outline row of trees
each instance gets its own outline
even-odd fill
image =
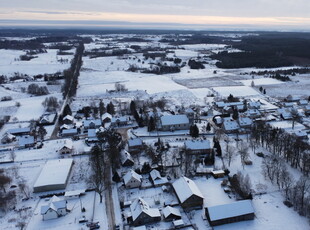
[[[33,83],[29,85],[28,84],[27,93],[32,94],[38,96],[42,95],[46,95],[50,93],[49,92],[46,86],[40,86],[37,84]]]

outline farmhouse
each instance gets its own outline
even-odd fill
[[[227,204],[208,207],[205,208],[206,216],[210,224],[213,226],[225,224],[242,221],[249,220],[253,220],[254,218],[254,210],[252,204],[250,200],[242,200],[244,201],[240,201],[232,203]]]
[[[128,120],[127,117],[123,116],[121,117],[113,117],[111,120],[111,126],[114,127],[119,127],[126,126],[128,124]]]
[[[159,209],[155,208],[150,208],[149,204],[144,200],[141,198],[137,198],[130,206],[130,208],[132,217],[133,225],[137,226],[154,222],[162,220],[161,219],[161,215]]]
[[[46,163],[34,185],[34,192],[41,192],[57,190],[61,190],[65,189],[69,178],[73,161],[72,159],[59,159],[55,160],[50,160]]]
[[[46,113],[45,115],[44,113],[40,119],[39,124],[42,125],[51,125],[55,123],[57,117],[57,113]]]
[[[188,140],[190,141],[185,141],[185,149],[186,149],[188,154],[211,154],[212,150],[211,145],[209,140],[196,140],[198,141],[192,140]]]
[[[142,176],[136,173],[135,171],[131,170],[128,172],[127,172],[123,178],[125,187],[128,188],[135,188],[140,187],[142,180],[141,181],[142,177]]]
[[[16,137],[13,135],[7,132],[2,136],[1,141],[2,144],[10,143],[16,140]]]
[[[51,199],[50,203],[47,205],[41,206],[41,215],[43,216],[43,220],[46,220],[55,219],[59,217],[63,216],[67,214],[67,203],[65,200],[61,200],[61,199],[54,195]]]
[[[203,200],[204,198],[201,192],[195,183],[195,182],[184,176],[177,180],[172,184],[176,194],[180,203],[183,208],[191,208],[204,205],[203,204]]]
[[[160,118],[160,128],[162,131],[166,131],[183,130],[188,130],[190,125],[190,123],[188,117],[185,115],[165,115],[161,117]]]

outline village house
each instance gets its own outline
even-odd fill
[[[7,132],[2,136],[1,141],[1,143],[4,144],[10,143],[16,140],[16,137],[13,135]]]
[[[142,176],[135,172],[136,171],[131,170],[125,174],[123,178],[125,187],[128,188],[137,188],[141,186],[142,180]]]
[[[66,115],[63,119],[63,123],[68,125],[73,123],[74,119],[74,117],[70,115]]]
[[[186,140],[184,146],[187,153],[190,154],[197,154],[202,155],[211,154],[212,152],[212,148],[209,140],[188,140],[187,142]]]
[[[112,115],[106,112],[107,113],[104,113],[101,117],[102,122],[103,124],[108,123],[110,123],[112,119]]]
[[[58,151],[60,154],[67,154],[72,153],[73,149],[73,143],[71,139],[65,139],[64,141],[63,139],[63,143],[61,147]]]
[[[91,120],[84,120],[83,122],[84,130],[92,129],[96,129],[102,126],[102,123],[100,119],[93,119]]]
[[[180,203],[182,207],[186,209],[190,208],[201,207],[203,204],[203,200],[204,198],[201,192],[195,183],[195,182],[184,176],[175,181],[172,185]]]
[[[7,130],[7,132],[15,136],[29,135],[31,130],[29,127],[25,127],[27,128],[21,128],[11,129]]]
[[[131,155],[128,151],[125,150],[121,152],[121,162],[122,166],[126,167],[127,166],[132,166],[134,165],[134,161]]]
[[[60,126],[60,129],[61,131],[65,129],[70,129],[70,126],[66,124],[64,124]]]
[[[249,109],[245,112],[244,113],[245,115],[250,118],[253,119],[261,117],[261,114],[259,110],[257,109]]]
[[[138,138],[133,138],[135,139],[130,139],[127,141],[128,147],[128,151],[132,153],[137,153],[143,150],[144,147],[143,142],[142,140]]]
[[[95,129],[88,129],[87,132],[87,138],[85,140],[90,143],[94,143],[99,141],[97,135],[97,130]]]
[[[252,119],[248,117],[244,116],[239,116],[238,121],[239,124],[241,128],[251,128],[251,127],[253,123]]]
[[[111,127],[122,127],[128,125],[128,121],[129,122],[127,117],[123,116],[119,117],[113,117],[111,120]]]
[[[240,127],[238,123],[236,123],[238,122],[232,119],[228,118],[226,119],[224,119],[223,126],[224,131],[227,133],[234,133],[238,131]]]
[[[45,113],[47,114],[43,114],[39,121],[39,124],[42,125],[51,125],[55,123],[57,117],[57,113]]]
[[[25,136],[20,136],[18,139],[18,144],[19,148],[29,148],[35,146],[36,143],[34,137],[29,135]]]
[[[242,200],[244,201],[239,201],[232,203],[207,207],[205,209],[206,216],[211,226],[215,226],[225,224],[242,221],[249,220],[253,220],[254,218],[254,209],[250,200]]]
[[[248,109],[260,109],[261,105],[261,103],[258,99],[258,101],[252,101],[248,102],[247,107],[248,105]]]
[[[188,117],[185,115],[165,115],[161,117],[160,118],[160,130],[165,131],[184,130],[188,130],[190,126],[190,123]]]
[[[137,198],[130,206],[132,221],[133,225],[137,226],[145,224],[147,224],[159,221],[161,220],[161,216],[160,212],[158,208],[150,208],[149,204],[143,199],[141,198]]]
[[[159,171],[155,169],[153,169],[150,173],[150,179],[155,187],[164,185],[168,183],[168,182],[167,178],[161,176]]]
[[[85,195],[85,189],[80,189],[82,190],[78,190],[66,191],[64,195],[65,200],[77,199],[78,198],[83,195]]]
[[[75,129],[63,129],[61,132],[61,136],[64,137],[72,137],[78,135],[78,131],[75,127]]]
[[[67,203],[65,200],[61,200],[61,199],[54,195],[51,199],[48,205],[41,206],[41,215],[43,216],[43,220],[49,220],[58,218],[67,214]]]
[[[181,219],[181,214],[179,210],[179,209],[169,206],[167,206],[162,210],[164,217],[165,221],[171,221]]]

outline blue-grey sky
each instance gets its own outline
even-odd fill
[[[151,23],[164,23],[189,24],[194,28],[200,28],[206,26],[237,27],[240,25],[256,28],[269,28],[292,29],[292,28],[310,30],[310,0],[152,0],[59,0],[0,0],[0,25],[9,20],[21,20],[19,24],[26,24],[38,20],[47,20],[56,22],[67,21],[69,26],[70,21],[85,21],[86,25],[93,21],[99,21],[128,22],[136,24]]]

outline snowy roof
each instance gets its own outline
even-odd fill
[[[53,113],[49,114],[44,114],[40,120],[40,124],[41,123],[45,121],[46,122],[53,122],[57,114],[56,113]]]
[[[54,195],[51,200],[49,204],[47,205],[41,206],[41,215],[47,214],[45,213],[50,209],[51,209],[57,212],[58,209],[61,209],[66,208],[67,205],[65,200],[61,200],[61,199]]]
[[[128,146],[132,147],[133,146],[141,146],[143,143],[141,139],[137,138],[133,139],[128,140]]]
[[[169,206],[166,206],[162,211],[164,215],[165,218],[169,217],[170,214],[171,216],[171,214],[176,216],[180,216],[181,218],[181,214],[179,210],[179,209]]]
[[[194,150],[211,149],[210,141],[208,140],[196,140],[198,141],[191,140],[187,140],[189,141],[185,141],[185,145],[186,149]]]
[[[73,116],[69,115],[67,115],[62,119],[65,120],[73,121],[74,117],[73,119]]]
[[[135,227],[131,230],[147,230],[146,226],[144,224],[143,226]]]
[[[253,120],[247,117],[239,117],[238,121],[239,121],[240,126],[245,126],[252,125],[253,122],[251,121]]]
[[[83,121],[84,127],[88,127],[92,124],[96,126],[101,126],[102,124],[101,120],[99,119],[93,119],[91,120],[85,120]]]
[[[87,132],[88,133],[87,136],[90,137],[97,137],[96,133],[96,129],[88,129]]]
[[[80,190],[66,191],[64,195],[66,197],[74,196],[78,196],[85,193],[85,188],[84,190],[82,189]]]
[[[259,109],[261,105],[260,101],[251,101],[248,103],[249,107],[250,107],[254,108]]]
[[[181,202],[182,203],[187,200],[187,199],[193,195],[199,196],[199,197],[203,198],[203,196],[201,192],[195,183],[187,177],[183,176],[177,180],[172,184],[177,195]]]
[[[78,134],[77,129],[63,129],[62,132],[62,134],[77,134],[77,132]]]
[[[232,203],[221,205],[207,207],[210,219],[212,221],[235,217],[248,214],[254,213],[254,209],[250,200],[242,200],[244,201],[240,201]]]
[[[174,219],[173,224],[175,227],[179,227],[184,225],[184,221],[181,219],[177,220],[175,220]]]
[[[63,147],[62,145],[61,149],[64,148],[72,149],[73,147],[73,143],[71,139],[65,139],[64,142]]]
[[[112,115],[108,113],[104,113],[101,117],[102,121],[106,119],[107,118],[112,119]]]
[[[125,174],[123,178],[124,179],[124,183],[126,184],[133,178],[137,179],[136,180],[141,182],[142,176],[135,172],[136,171],[131,170]]]
[[[166,115],[159,118],[161,119],[161,123],[163,126],[170,125],[189,124],[189,120],[187,116],[185,115]]]
[[[10,129],[6,132],[13,134],[14,136],[14,134],[23,133],[29,133],[30,132],[30,128],[28,127],[24,128],[18,128],[14,129]]]
[[[260,114],[259,110],[255,109],[248,109],[245,113],[250,116],[251,115],[260,115]]]
[[[194,113],[193,109],[189,108],[188,107],[185,111],[185,113]]]
[[[150,172],[150,175],[153,182],[155,185],[159,185],[166,184],[168,182],[167,178],[163,177],[161,177],[160,172],[158,170],[154,169]]]
[[[300,100],[299,103],[301,105],[307,105],[308,103],[308,101],[306,100]]]
[[[121,117],[113,117],[111,120],[112,123],[123,122],[127,122],[127,117],[123,116]]]
[[[132,161],[133,163],[133,159],[131,155],[128,151],[124,150],[121,154],[121,159],[122,157],[121,161],[122,159],[122,164],[123,164],[128,160]]]
[[[72,159],[58,159],[54,160],[51,160],[47,161],[34,185],[34,188],[37,187],[52,185],[56,185],[60,184],[65,185],[67,180],[68,174],[69,176],[70,171],[73,161]]]
[[[300,130],[296,131],[295,130],[294,134],[299,137],[306,137],[308,135],[307,132]]]
[[[69,126],[66,124],[62,124],[64,125],[60,126],[60,129],[69,129]]]
[[[135,200],[130,206],[131,211],[133,220],[135,221],[140,215],[143,212],[147,215],[151,217],[160,217],[161,215],[159,211],[159,209],[155,208],[150,208],[148,203],[143,199],[141,198],[139,198]]]
[[[240,129],[239,128],[239,126],[237,122],[233,120],[225,120],[223,124],[224,125],[224,129],[227,131]]]
[[[30,145],[35,143],[34,137],[33,136],[29,136],[30,135],[26,136],[23,136],[19,137],[18,141],[19,145],[19,146],[23,146]]]

